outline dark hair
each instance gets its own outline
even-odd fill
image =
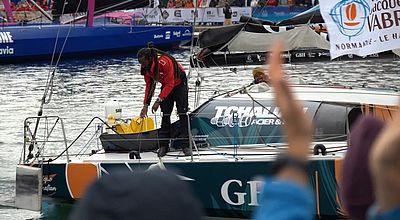
[[[148,59],[150,59],[152,54],[151,49],[149,48],[142,48],[138,51],[137,56],[138,60],[139,58],[144,56],[145,57]]]

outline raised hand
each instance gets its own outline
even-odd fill
[[[307,156],[309,151],[309,147],[312,139],[312,123],[310,118],[304,112],[302,105],[294,99],[294,94],[289,86],[282,68],[282,63],[281,52],[283,48],[283,45],[281,41],[276,41],[273,45],[268,61],[270,81],[275,93],[275,101],[280,110],[282,119],[284,123],[283,127],[286,134],[289,147],[289,155],[302,159],[307,160]]]

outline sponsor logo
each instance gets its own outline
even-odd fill
[[[328,52],[319,52],[318,55],[319,57],[326,56],[330,56],[330,53]]]
[[[191,36],[192,34],[190,30],[188,29],[186,29],[182,35],[183,36]]]
[[[302,52],[300,53],[295,53],[295,57],[300,58],[306,57],[306,53]]]
[[[181,31],[173,31],[173,35],[177,37],[181,37]]]
[[[166,31],[165,34],[165,39],[167,39],[167,40],[171,38],[171,31]]]
[[[43,178],[43,183],[46,184],[47,184],[53,181],[53,179],[58,175],[56,174],[52,174],[48,175],[44,175]]]
[[[252,63],[253,61],[253,60],[251,56],[252,55],[248,55],[246,59],[246,63]]]
[[[259,205],[258,200],[258,196],[261,192],[263,182],[261,181],[249,181],[244,184],[239,180],[233,179],[225,182],[221,187],[221,195],[224,201],[229,204],[232,205],[244,205],[247,201],[249,206],[257,206]],[[233,191],[233,189],[241,189],[239,188],[243,189],[240,191]],[[246,189],[249,189],[248,193],[246,193]],[[230,195],[235,195],[233,196],[228,196]]]
[[[373,57],[378,58],[379,56],[379,54],[375,53],[368,55],[368,57]]]
[[[6,46],[6,48],[0,48],[0,55],[14,54],[14,48],[10,48],[9,46]]]
[[[44,190],[42,191],[49,192],[56,192],[57,190],[58,189],[54,186],[50,186],[50,184],[47,185],[42,188]]]
[[[166,61],[165,60],[161,60],[160,58],[159,63],[160,64],[163,66],[167,65],[166,64]],[[160,75],[164,74],[162,73],[164,72],[159,72]]]
[[[182,17],[182,15],[181,10],[175,10],[174,12],[174,16],[177,17]]]
[[[10,44],[14,43],[13,37],[11,33],[9,32],[0,32],[0,45],[3,44]],[[0,48],[0,55],[5,55],[14,54],[14,48],[12,47],[7,46],[4,48]]]
[[[213,13],[215,12],[209,11],[206,12],[206,17],[209,19],[216,18],[217,17],[216,14]]]
[[[162,17],[165,21],[169,16],[169,13],[165,10],[162,12]]]
[[[0,32],[0,43],[14,43],[13,38],[13,37],[10,32]]]
[[[42,189],[45,193],[46,195],[51,196],[55,194],[57,190],[58,189],[54,186],[53,186],[50,184],[54,179],[57,175],[58,174],[50,174],[48,175],[44,175],[43,178],[43,185]]]
[[[278,107],[264,107],[266,108],[260,106],[256,107],[248,106],[216,106],[215,108],[216,112],[213,118],[210,119],[210,124],[215,125],[218,127],[224,127],[228,126],[231,127],[237,126],[242,127],[247,127],[251,125],[272,126],[278,126],[282,124],[280,117],[280,112]],[[304,107],[304,112],[306,112],[308,108]]]
[[[261,55],[258,54],[256,55],[259,62],[264,61],[265,61],[265,57],[263,60],[261,56]]]
[[[164,38],[164,35],[160,34],[154,34],[153,38],[155,39]]]
[[[339,2],[330,10],[330,15],[337,26],[341,34],[349,37],[349,38],[357,36],[361,34],[365,25],[366,25],[367,19],[370,12],[370,7],[368,3],[364,0],[344,0]]]
[[[240,127],[247,127],[251,125],[280,125],[281,123],[280,119],[278,118],[280,113],[278,107],[268,107],[264,108],[260,106],[261,107],[243,106],[216,106],[215,108],[216,112],[214,117],[210,119],[210,123],[219,127],[226,127],[224,126],[234,127],[236,124]]]
[[[191,10],[191,18],[194,18],[195,12],[195,10]],[[196,18],[198,18],[198,11],[196,11]]]

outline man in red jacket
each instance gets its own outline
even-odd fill
[[[162,83],[161,91],[152,107],[152,111],[154,114],[160,106],[163,114],[161,128],[159,134],[159,138],[171,138],[171,122],[170,117],[175,101],[178,114],[179,114],[180,126],[178,138],[185,156],[191,155],[191,149],[189,148],[188,137],[188,119],[186,114],[188,110],[188,90],[186,74],[181,64],[180,64],[170,55],[154,48],[142,48],[138,53],[138,59],[141,66],[141,73],[144,77],[146,84],[145,95],[143,104],[144,104],[139,117],[147,117],[147,113],[157,82]],[[161,141],[158,156],[161,157],[165,156],[169,149],[169,141]]]

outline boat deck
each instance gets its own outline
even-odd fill
[[[286,145],[276,145],[272,146],[268,145],[242,145],[235,150],[233,146],[213,147],[201,148],[197,151],[193,149],[193,158],[190,156],[185,156],[180,149],[173,149],[165,156],[161,158],[157,158],[157,152],[141,152],[140,155],[141,159],[129,159],[129,153],[107,153],[102,150],[90,156],[82,158],[72,158],[71,162],[82,162],[105,163],[156,163],[161,161],[169,163],[202,162],[232,162],[236,161],[238,162],[261,161],[273,161],[279,153],[286,149]],[[310,160],[319,159],[335,159],[340,158],[343,156],[347,146],[345,142],[331,142],[327,143],[323,143],[327,150],[327,155],[312,155],[313,146],[318,143],[314,143],[310,149]],[[56,161],[59,162],[66,162],[64,161]]]

